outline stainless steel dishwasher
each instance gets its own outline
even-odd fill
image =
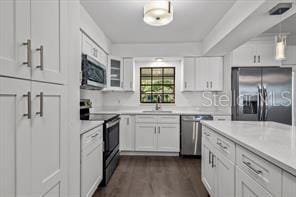
[[[200,156],[201,154],[201,137],[202,127],[200,121],[203,120],[213,120],[213,116],[209,115],[183,115],[185,116],[181,116],[181,155],[184,156]]]

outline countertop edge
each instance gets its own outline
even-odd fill
[[[86,128],[87,129],[83,128],[85,129],[80,129],[80,135],[82,135],[94,129],[103,125],[104,123],[104,121],[93,121],[93,122],[91,126]],[[92,121],[88,121],[91,122],[92,122]]]
[[[235,138],[212,126],[205,121],[201,121],[202,125],[204,125],[209,128],[213,130],[219,134],[229,139],[239,145],[243,147],[264,159],[268,161],[282,169],[286,171],[295,176],[296,176],[296,169],[288,165],[287,165],[281,161],[272,157],[271,157],[265,153]]]

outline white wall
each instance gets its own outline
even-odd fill
[[[80,29],[85,33],[99,46],[108,54],[110,53],[111,47],[111,41],[97,25],[95,22],[82,5],[80,5]],[[103,98],[102,91],[94,90],[81,90],[80,93],[80,98],[85,99],[91,99],[92,103],[93,103],[93,107],[99,108],[103,106]]]
[[[112,51],[112,55],[124,57],[174,57],[193,56],[197,56],[201,55],[201,44],[199,43],[155,43],[153,44],[114,44],[113,43],[111,53]]]

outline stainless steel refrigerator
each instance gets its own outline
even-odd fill
[[[255,68],[247,67],[249,68],[232,68],[232,120],[261,121],[272,121],[292,125],[292,68],[265,67]]]

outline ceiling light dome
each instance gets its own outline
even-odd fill
[[[169,24],[173,19],[173,6],[172,6],[170,1],[163,0],[159,0],[157,1],[151,1],[144,6],[144,22],[150,25],[155,26],[163,26]]]

